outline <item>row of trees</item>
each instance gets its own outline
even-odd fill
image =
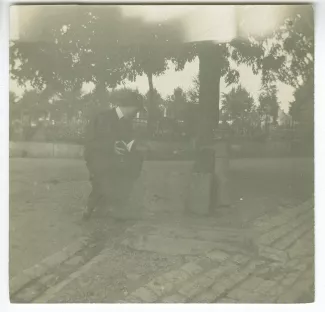
[[[231,64],[245,64],[262,77],[262,89],[258,113],[270,119],[266,123],[276,123],[278,107],[276,82],[281,81],[296,88],[290,112],[297,122],[304,118],[310,122],[313,109],[313,57],[314,53],[313,20],[312,6],[296,6],[294,18],[285,20],[283,25],[273,32],[272,36],[258,41],[253,38],[221,44],[204,43],[180,44],[183,35],[181,27],[172,23],[162,23],[148,25],[139,19],[125,17],[118,7],[95,7],[81,6],[73,7],[42,8],[36,27],[42,30],[36,41],[12,41],[10,47],[11,77],[24,87],[28,82],[35,90],[30,96],[40,96],[42,101],[35,100],[33,105],[38,108],[39,113],[48,111],[54,107],[49,100],[60,97],[62,101],[53,101],[56,111],[75,109],[75,105],[82,103],[91,110],[108,97],[108,88],[113,89],[127,80],[134,81],[138,75],[146,75],[148,79],[149,91],[146,98],[149,114],[148,126],[149,132],[153,131],[159,105],[159,98],[153,84],[153,76],[162,75],[168,67],[168,61],[172,61],[176,66],[176,70],[182,70],[186,63],[198,58],[200,62],[199,75],[195,86],[188,96],[191,102],[200,104],[201,115],[199,128],[203,137],[208,138],[211,133],[211,129],[218,125],[220,110],[227,117],[232,109],[219,107],[220,81],[223,78],[228,86],[239,82],[239,73]],[[238,118],[244,120],[247,112],[254,106],[248,96],[243,102],[244,89],[240,88],[223,97],[224,103],[230,95],[238,98],[233,104],[240,112]],[[178,89],[166,102],[177,102],[176,115],[184,109],[184,94]],[[88,102],[85,95],[80,102],[82,84],[92,82],[96,87]],[[24,38],[32,37],[36,29],[29,28]],[[23,108],[29,110],[28,105]]]
[[[109,103],[114,103],[116,98],[122,93],[131,95],[133,101],[136,94],[141,102],[148,108],[150,106],[149,93],[142,95],[136,90],[121,88],[105,94],[106,97],[104,101],[100,101],[91,94],[83,94],[80,92],[68,92],[62,93],[45,102],[46,94],[39,93],[35,90],[26,91],[21,99],[18,99],[13,92],[10,92],[10,112],[13,130],[22,126],[28,129],[34,124],[35,128],[42,126],[46,128],[74,128],[77,136],[82,135],[83,128],[94,112],[102,109]],[[220,122],[228,125],[235,135],[252,136],[267,132],[270,124],[276,125],[278,117],[278,104],[276,96],[273,98],[265,98],[263,93],[261,93],[259,104],[254,102],[254,97],[245,89],[240,85],[233,88],[227,93],[222,94],[220,114]],[[154,99],[157,104],[156,119],[161,122],[165,119],[182,121],[184,124],[182,131],[189,135],[193,135],[197,121],[197,115],[199,107],[197,100],[199,97],[199,85],[197,77],[192,88],[186,92],[179,87],[175,88],[173,94],[164,99],[155,88],[154,90]],[[164,122],[161,126],[170,126],[173,124]],[[27,130],[27,134],[31,135],[34,133]],[[47,138],[53,140],[58,139],[57,137]],[[141,118],[147,119],[147,116],[138,116]],[[178,130],[174,128],[165,130]],[[61,131],[55,131],[52,135]],[[155,131],[159,130],[156,126]],[[24,139],[32,139],[28,137]]]

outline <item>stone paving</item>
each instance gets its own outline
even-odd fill
[[[286,211],[275,217],[256,221],[254,225],[258,228],[259,234],[256,243],[258,247],[258,254],[249,256],[237,252],[232,253],[216,250],[209,252],[201,259],[187,263],[176,269],[161,275],[135,290],[121,302],[144,303],[158,302],[163,303],[292,303],[313,301],[314,269],[313,201],[310,200],[290,211]]]
[[[202,250],[198,253],[184,252],[193,256],[164,256],[169,261],[163,270],[155,269],[150,273],[147,269],[137,276],[133,284],[118,293],[108,291],[106,287],[112,288],[116,281],[114,274],[109,278],[103,274],[106,270],[103,265],[110,267],[115,263],[119,263],[119,270],[126,272],[125,259],[130,259],[128,279],[120,282],[126,286],[134,270],[132,266],[141,264],[145,268],[153,263],[149,258],[160,253],[129,250],[127,258],[117,254],[118,246],[114,244],[107,246],[98,254],[89,255],[81,250],[67,258],[57,269],[49,272],[42,271],[42,266],[36,266],[32,271],[38,272],[38,280],[23,288],[16,296],[15,302],[76,302],[76,289],[81,289],[89,294],[93,293],[93,299],[87,299],[91,302],[148,303],[287,303],[310,302],[314,301],[314,268],[313,201],[311,200],[297,207],[285,210],[279,215],[272,217],[263,217],[255,221],[252,225],[255,235],[253,239],[255,247],[238,248],[234,243],[242,238],[234,240],[235,230],[227,229],[223,232],[218,228],[217,233],[222,234],[220,240],[227,240],[215,249],[202,254]],[[202,239],[209,239],[213,233],[204,229],[195,233],[174,228],[174,233]],[[105,293],[99,290],[98,278],[105,283]],[[129,256],[143,254],[142,260],[132,261]],[[172,229],[160,229],[160,234],[168,235]],[[246,232],[240,230],[238,236]],[[48,261],[44,269],[49,269]],[[150,278],[139,278],[146,275]],[[76,280],[78,286],[73,286]]]

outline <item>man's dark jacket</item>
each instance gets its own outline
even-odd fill
[[[140,154],[136,149],[136,144],[134,143],[130,152],[121,157],[115,153],[114,148],[115,142],[123,140],[124,142],[128,143],[133,140],[132,132],[132,122],[124,118],[119,119],[115,109],[111,109],[99,113],[91,120],[86,130],[84,156],[89,170],[91,174],[96,176],[109,174],[113,177],[120,176],[134,178],[138,177],[140,173],[142,165],[142,158]]]

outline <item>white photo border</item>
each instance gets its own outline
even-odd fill
[[[324,180],[324,172],[325,146],[324,142],[325,128],[325,123],[322,118],[325,114],[325,63],[324,59],[325,53],[325,3],[321,1],[314,1],[315,7],[315,78],[315,155],[315,217],[316,249],[315,257],[316,261],[316,302],[312,304],[278,305],[245,305],[241,304],[227,305],[216,305],[223,311],[271,311],[275,310],[280,311],[324,311],[325,295],[325,250],[322,239],[325,235],[325,210],[324,189],[321,184]],[[149,309],[165,310],[166,306],[161,304],[149,305],[105,305],[97,304],[96,306],[83,304],[60,304],[55,305],[49,304],[45,306],[32,304],[10,305],[8,288],[9,230],[9,156],[8,128],[9,86],[9,5],[14,1],[4,0],[0,5],[1,22],[0,39],[0,97],[1,101],[0,108],[0,141],[1,145],[0,156],[1,201],[2,205],[0,221],[0,238],[2,255],[1,260],[1,296],[0,301],[1,311],[41,311],[46,308],[52,311],[79,311],[88,310],[105,311],[112,309],[121,311]],[[216,307],[212,305],[199,306],[192,304],[186,305],[170,305],[168,308],[192,310],[201,309],[213,311]],[[92,5],[92,1],[27,1],[19,0],[14,3],[42,3],[46,2],[61,3],[86,2]],[[237,3],[241,4],[248,3],[263,3],[263,1],[230,1],[226,4]],[[163,3],[180,3],[185,4],[196,3],[200,1],[174,1],[168,0]],[[123,3],[136,3],[140,2],[155,3],[163,1],[118,1]],[[117,1],[93,1],[98,4],[113,3]],[[266,4],[283,3],[283,1],[267,1]],[[226,1],[203,1],[215,3]],[[306,1],[293,1],[298,4]]]

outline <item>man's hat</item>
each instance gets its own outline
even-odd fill
[[[134,100],[132,101],[123,101],[117,102],[117,105],[121,107],[133,107],[137,108],[138,112],[139,111],[147,112],[147,110],[144,106],[142,102],[143,101],[138,101]]]
[[[142,111],[147,112],[147,111],[143,104],[143,96],[137,91],[129,89],[121,89],[114,91],[111,95],[111,99],[112,103],[118,106],[123,107],[135,107],[139,110],[137,111]]]

